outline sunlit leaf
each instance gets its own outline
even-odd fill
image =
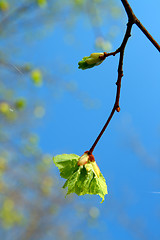
[[[53,160],[55,164],[58,168],[60,172],[61,177],[62,177],[68,180],[64,184],[63,188],[68,188],[67,195],[71,193],[77,193],[75,194],[80,195],[90,194],[99,195],[102,199],[102,203],[104,200],[104,198],[107,193],[107,186],[104,178],[101,172],[99,175],[99,178],[96,174],[94,170],[93,164],[90,162],[84,165],[80,166],[78,166],[78,160],[81,158],[77,155],[73,154],[61,154],[63,155],[58,155],[53,158]]]

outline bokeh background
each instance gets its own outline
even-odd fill
[[[134,240],[160,240],[160,116],[159,112],[160,94],[159,52],[155,48],[135,25],[132,30],[132,35],[126,47],[124,62],[124,74],[120,102],[121,112],[115,114],[107,130],[98,144],[94,152],[96,160],[107,182],[109,193],[102,205],[98,196],[86,196],[78,197],[74,195],[65,198],[66,191],[60,188],[64,183],[52,161],[54,155],[65,153],[73,153],[80,155],[90,148],[110,113],[115,100],[118,59],[118,55],[107,59],[100,66],[84,71],[78,69],[78,61],[96,51],[113,51],[120,46],[126,28],[127,18],[120,0],[11,0],[0,0],[0,169],[0,238],[7,240],[41,240],[86,239],[90,238],[94,240],[102,239],[115,240],[119,239]],[[156,40],[160,43],[159,16],[160,0],[151,0],[129,1],[136,15]]]

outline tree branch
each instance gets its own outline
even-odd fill
[[[135,16],[132,9],[129,4],[127,0],[121,0],[122,3],[125,9],[127,15],[130,20],[131,18],[134,19],[135,17]]]
[[[144,34],[151,42],[156,48],[160,53],[160,46],[150,34],[138,19],[136,18],[135,24],[137,25]]]
[[[120,53],[118,69],[118,78],[116,83],[117,87],[116,97],[114,105],[110,114],[106,122],[98,136],[90,149],[88,153],[91,154],[105,131],[115,112],[115,111],[119,112],[120,110],[119,104],[121,87],[121,82],[123,75],[123,64],[124,54],[125,48],[129,38],[131,35],[131,30],[133,25],[136,24],[141,30],[145,35],[157,49],[160,53],[160,46],[154,39],[150,34],[140,22],[135,15],[127,0],[121,0],[122,3],[125,9],[128,19],[127,27],[121,46],[114,52],[108,53],[104,53],[105,58],[106,57],[110,56],[114,56],[118,53]]]
[[[124,38],[120,47],[114,52],[110,54],[108,54],[108,56],[113,55],[113,56],[117,54],[118,53],[120,53],[119,63],[118,70],[118,78],[116,83],[117,87],[117,90],[115,102],[109,117],[108,117],[107,121],[101,131],[97,138],[93,144],[89,151],[89,152],[91,155],[93,151],[98,142],[105,131],[115,112],[115,111],[119,112],[120,110],[119,104],[120,94],[121,86],[121,82],[123,75],[123,65],[124,51],[128,40],[131,35],[131,30],[133,23],[133,21],[129,20]]]
[[[134,25],[135,23],[138,27],[151,42],[157,49],[160,53],[160,46],[151,35],[147,30],[142,24],[139,20],[135,15],[127,0],[121,0],[122,3],[124,7],[128,17],[129,18],[131,19],[132,18],[134,22]]]

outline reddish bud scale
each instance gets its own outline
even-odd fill
[[[95,162],[95,159],[93,155],[91,155],[93,154],[89,155],[89,161],[91,162]]]
[[[89,157],[89,159],[87,159],[91,162],[94,162],[95,160],[94,156],[93,155],[93,154],[88,151],[83,152],[86,153],[87,153]]]
[[[90,167],[86,166],[89,164],[91,164],[94,172],[97,177],[99,177],[100,173],[100,170],[97,164],[96,163],[95,159],[93,155],[93,154],[88,151],[83,152],[85,153],[79,158],[77,165],[78,163],[78,166],[82,166],[85,165],[87,171],[90,171]]]
[[[102,60],[103,60],[107,57],[107,53],[105,51],[103,54],[98,57]]]

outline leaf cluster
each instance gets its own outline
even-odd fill
[[[63,187],[64,188],[68,187],[67,195],[71,193],[75,193],[80,196],[81,195],[89,194],[92,195],[99,195],[102,199],[102,203],[104,200],[104,198],[107,193],[107,187],[106,182],[101,172],[98,178],[94,171],[91,163],[88,163],[82,166],[78,166],[77,164],[80,157],[80,156],[73,154],[61,154],[63,155],[58,155],[52,158],[55,164],[58,168],[60,172],[60,176],[63,178],[67,179]]]

